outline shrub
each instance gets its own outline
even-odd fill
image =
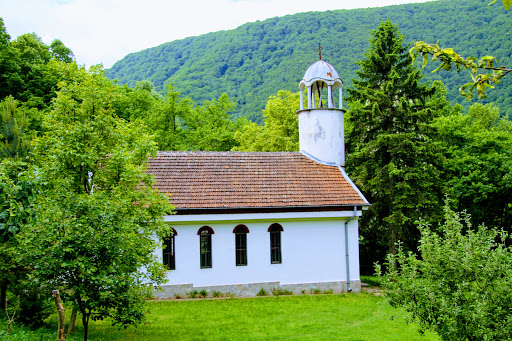
[[[323,294],[333,294],[333,289],[326,289],[328,290],[323,290]]]
[[[54,306],[51,300],[51,294],[46,297],[43,295],[48,291],[42,289],[38,286],[30,285],[27,281],[23,281],[14,285],[9,288],[9,301],[16,305],[16,322],[34,329],[43,325],[44,321],[53,311]]]
[[[257,296],[267,296],[269,295],[267,291],[263,288],[261,288],[257,294]]]
[[[213,291],[212,293],[212,297],[216,298],[221,297],[223,296],[221,292],[219,291]]]
[[[512,321],[512,248],[506,244],[510,241],[508,233],[494,229],[489,229],[482,225],[475,231],[472,227],[469,215],[453,212],[446,202],[445,209],[445,223],[436,231],[426,224],[420,224],[419,228],[421,236],[418,247],[419,255],[406,252],[400,243],[396,255],[389,254],[386,261],[387,271],[380,281],[393,307],[404,307],[423,328],[434,330],[445,340],[510,340],[510,321]],[[376,271],[380,276],[380,266]]]
[[[274,296],[287,295],[293,295],[293,291],[284,289],[279,287],[278,288],[274,288],[272,289],[272,293]]]
[[[198,295],[199,297],[199,292],[196,290],[192,290],[194,291],[191,291],[187,293],[187,297],[192,298],[197,298]]]
[[[208,293],[207,291],[203,289],[203,290],[200,291],[199,294],[201,296],[204,298],[208,297]]]
[[[321,294],[321,290],[317,288],[313,289],[310,289],[310,293],[313,294]]]

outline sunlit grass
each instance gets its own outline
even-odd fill
[[[368,294],[349,294],[347,295],[318,295],[263,297],[245,299],[237,298],[217,300],[156,301],[149,304],[151,310],[144,325],[126,330],[117,330],[107,321],[92,322],[90,326],[90,340],[269,340],[440,340],[435,334],[428,333],[422,337],[417,330],[417,325],[405,323],[404,313],[391,307],[382,296],[378,297]],[[79,339],[83,328],[77,320],[77,334],[73,339]],[[56,327],[56,320],[53,316],[50,323]]]

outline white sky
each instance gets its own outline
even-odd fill
[[[248,22],[302,12],[374,7],[415,2],[424,2],[429,0],[178,0],[0,0],[0,13],[12,41],[21,34],[35,32],[47,45],[57,38],[72,50],[79,64],[89,66],[102,63],[106,69],[128,54],[159,45],[166,42],[216,31],[232,29]]]

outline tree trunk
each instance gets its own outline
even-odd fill
[[[67,334],[70,335],[74,334],[74,330],[75,326],[76,318],[78,310],[76,306],[74,306],[72,311],[69,323],[68,328]]]
[[[88,319],[87,315],[83,312],[81,312],[82,314],[82,321],[84,329],[84,341],[87,341],[88,339]]]
[[[52,290],[52,295],[54,298],[57,309],[58,315],[58,336],[57,340],[60,341],[65,341],[66,336],[65,333],[65,310],[62,303],[59,292],[58,290]]]

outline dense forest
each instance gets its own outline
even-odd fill
[[[106,72],[107,76],[131,87],[138,81],[147,79],[154,83],[157,90],[162,93],[170,82],[178,92],[199,103],[218,97],[225,92],[238,106],[234,116],[242,115],[262,124],[262,111],[269,96],[275,94],[277,89],[297,91],[299,82],[305,71],[318,57],[316,50],[320,41],[323,47],[322,57],[334,66],[344,81],[345,87],[351,87],[358,66],[354,63],[360,60],[369,46],[368,42],[373,30],[383,21],[390,19],[406,37],[404,42],[411,43],[420,40],[431,43],[438,41],[441,46],[452,47],[464,56],[496,56],[499,65],[511,65],[512,40],[510,36],[512,17],[502,6],[487,6],[488,0],[441,0],[425,3],[399,5],[377,8],[303,13],[273,18],[243,25],[233,30],[216,32],[171,42],[126,56]],[[448,89],[448,100],[468,106],[468,102],[458,94],[458,88],[470,80],[469,72],[441,71],[434,74],[430,73],[437,65],[433,63],[426,68],[424,80],[442,80]],[[496,90],[488,92],[488,97],[482,103],[494,102],[500,109],[502,115],[512,115],[512,80],[508,76]]]

